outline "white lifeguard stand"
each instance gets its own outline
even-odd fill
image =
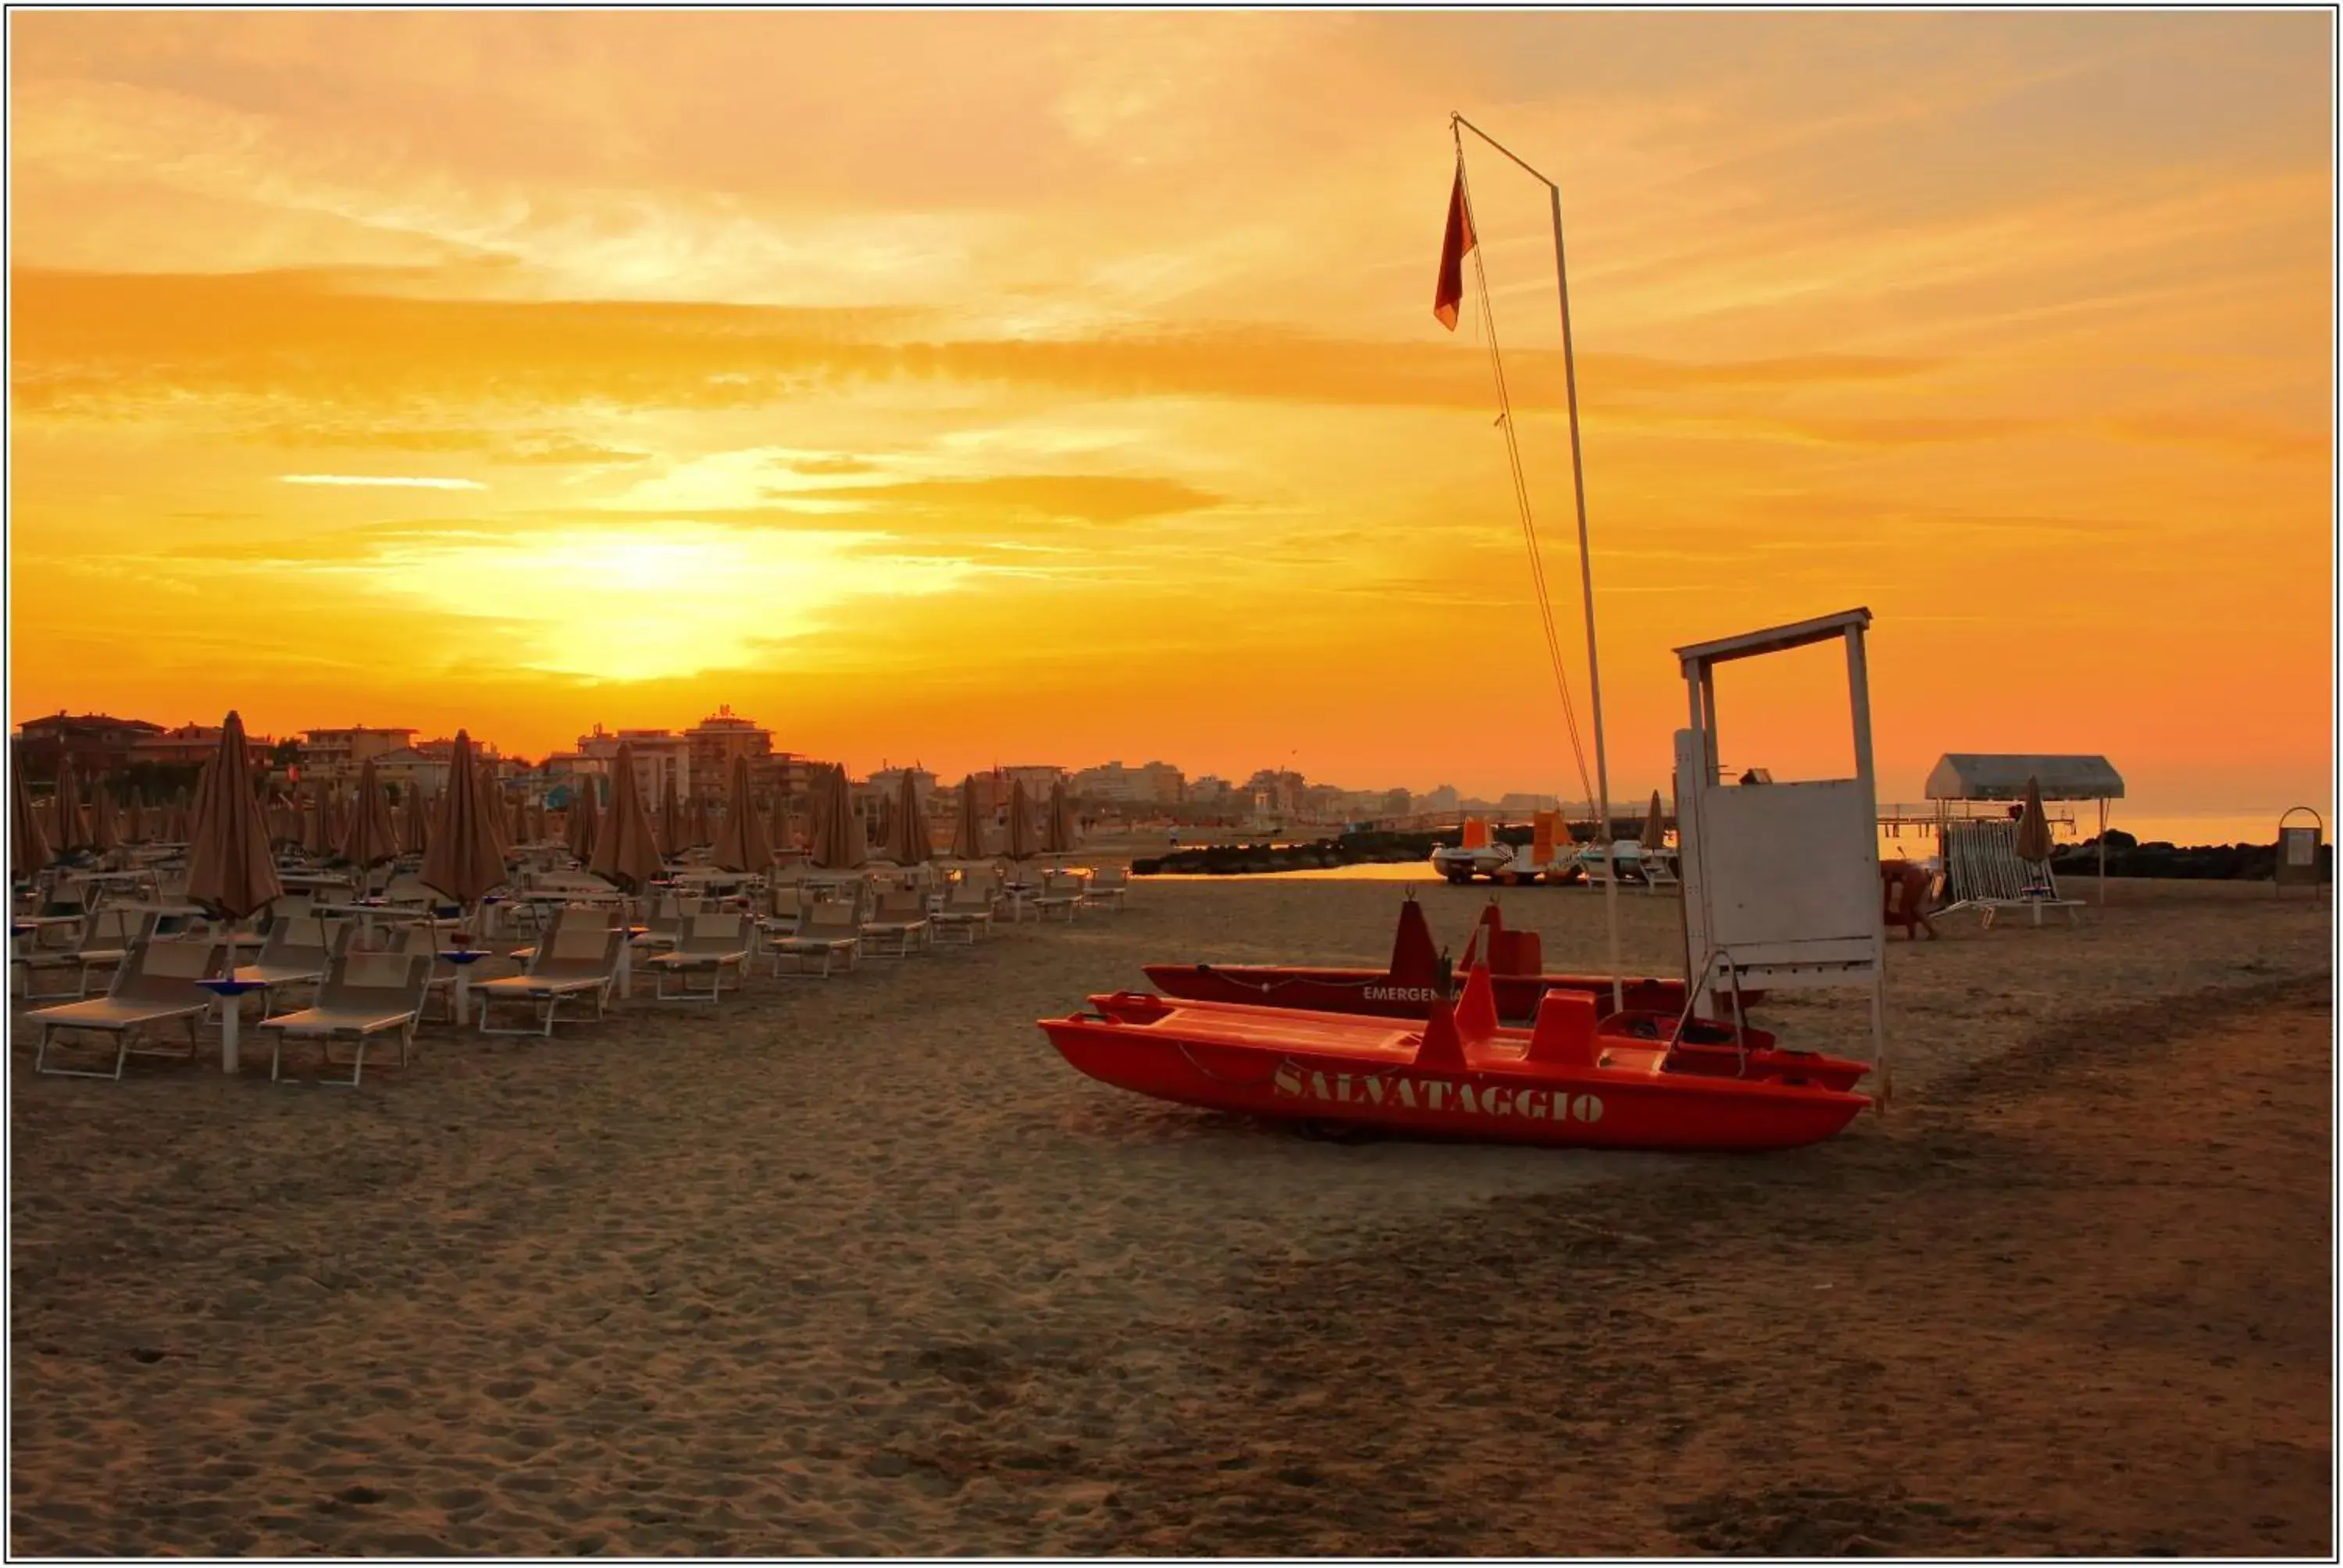
[[[1871,612],[1860,608],[1675,649],[1688,689],[1691,729],[1676,732],[1677,811],[1690,1000],[1711,1016],[1740,1017],[1739,991],[1859,987],[1870,991],[1875,1064],[1883,1100],[1886,1090],[1884,960],[1875,781],[1865,644]],[[1833,640],[1845,643],[1854,745],[1855,778],[1735,785],[1719,778],[1715,668],[1719,664]]]

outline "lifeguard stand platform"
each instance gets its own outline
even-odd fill
[[[1738,991],[1856,987],[1869,990],[1879,1093],[1885,1093],[1884,945],[1876,829],[1876,807],[1865,642],[1871,612],[1860,608],[1675,649],[1688,689],[1691,728],[1676,732],[1677,808],[1690,993],[1700,1010],[1714,1017],[1739,1018]],[[1845,643],[1855,775],[1851,779],[1734,784],[1720,778],[1715,669],[1721,664],[1834,640]]]

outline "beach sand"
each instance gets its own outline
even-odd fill
[[[1890,947],[1896,1103],[1830,1143],[1781,1157],[1695,1158],[1376,1142],[1343,1146],[1125,1095],[1073,1073],[1031,1024],[1165,959],[1382,960],[1400,895],[1388,883],[1141,882],[1127,912],[802,983],[761,978],[719,1010],[634,1002],[548,1043],[425,1031],[418,1060],[352,1091],[224,1080],[216,1064],[135,1064],[125,1084],[35,1078],[27,1031],[13,1030],[12,1549],[16,1553],[512,1553],[2328,1552],[2328,910],[2258,886],[2125,883],[2079,927],[2005,928]],[[1543,888],[1505,893],[1508,922],[1542,930],[1550,968],[1602,961],[1601,898]],[[1862,999],[1781,997],[1759,1016],[1791,1045],[1866,1051]],[[1673,973],[1682,962],[1672,900],[1623,894],[1630,967]],[[1436,936],[1460,948],[1483,891],[1423,889]]]

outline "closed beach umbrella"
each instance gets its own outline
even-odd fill
[[[231,921],[242,920],[262,910],[284,892],[270,851],[268,832],[250,769],[249,755],[240,715],[231,710],[224,721],[218,749],[202,774],[190,828],[186,898],[211,916]]]
[[[508,858],[510,849],[508,834],[509,825],[502,805],[502,793],[495,764],[479,759],[476,747],[473,769],[474,786],[478,795],[480,814],[500,862]]]
[[[2016,852],[2021,860],[2030,863],[2047,861],[2053,848],[2051,831],[2043,807],[2037,778],[2030,776],[2016,834]]]
[[[514,848],[530,841],[528,800],[517,796],[510,804],[508,848]]]
[[[683,812],[673,777],[666,779],[656,824],[658,847],[666,857],[680,859],[685,843],[685,827]]]
[[[27,879],[48,866],[55,858],[39,815],[31,799],[25,774],[21,768],[13,770],[11,796],[11,874]]]
[[[566,844],[573,857],[582,864],[591,859],[599,829],[598,781],[594,775],[582,775],[574,781],[578,791],[571,807]]]
[[[891,832],[892,801],[882,792],[874,792],[861,798],[869,843],[874,848],[884,851]]]
[[[459,905],[470,905],[506,879],[505,867],[490,824],[483,819],[482,798],[475,779],[475,758],[468,732],[459,729],[452,749],[447,781],[437,798],[428,848],[419,874],[421,881]]]
[[[49,840],[56,853],[63,855],[87,846],[88,839],[79,806],[79,785],[69,754],[61,753],[55,780],[55,788],[50,802]]]
[[[916,779],[908,768],[900,774],[897,795],[893,803],[886,842],[887,857],[900,865],[909,866],[927,863],[933,856],[932,846],[918,796]]]
[[[529,808],[529,843],[542,845],[550,841],[547,809],[541,795],[531,801]]]
[[[1063,779],[1052,781],[1044,829],[1043,852],[1054,856],[1069,855],[1075,850],[1077,835],[1072,805],[1067,795]]]
[[[984,859],[986,837],[982,814],[980,809],[976,779],[972,773],[965,777],[960,790],[959,807],[950,852],[957,859],[972,861]]]
[[[330,803],[322,783],[315,788],[305,817],[300,846],[309,856],[321,858],[328,852],[333,841]]]
[[[340,858],[365,870],[394,859],[399,851],[396,829],[387,796],[377,778],[373,758],[363,760],[347,827],[339,844]]]
[[[1007,828],[1007,855],[1011,861],[1020,862],[1032,859],[1039,851],[1031,809],[1021,779],[1012,780]]]
[[[864,825],[854,807],[852,790],[842,764],[827,768],[818,783],[815,804],[815,838],[814,864],[825,869],[846,870],[860,867],[869,859]]]
[[[736,756],[732,760],[728,812],[713,843],[712,859],[717,867],[732,871],[754,873],[765,871],[776,859],[763,818],[751,793],[749,763],[747,756]]]
[[[1656,852],[1665,849],[1665,831],[1664,809],[1660,793],[1655,789],[1652,794],[1647,815],[1640,842],[1644,849]]]
[[[716,831],[709,798],[705,795],[695,795],[687,809],[684,826],[685,843],[689,847],[709,847],[715,842]]]
[[[121,834],[125,844],[141,844],[150,841],[149,820],[141,790],[135,785],[126,789],[122,813]]]
[[[430,817],[419,785],[410,782],[405,788],[402,794],[400,843],[403,853],[419,856],[427,850],[430,838]]]
[[[120,849],[122,842],[118,830],[116,811],[109,789],[101,779],[94,786],[90,819],[90,844],[100,855],[109,855]]]
[[[638,892],[662,875],[663,869],[648,809],[636,776],[629,744],[620,743],[613,767],[613,789],[608,818],[601,824],[588,869],[628,893]]]

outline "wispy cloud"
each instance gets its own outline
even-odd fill
[[[485,490],[488,487],[482,482],[467,478],[407,476],[314,474],[279,475],[280,481],[287,484],[310,486],[373,487],[406,487],[441,490]]]

